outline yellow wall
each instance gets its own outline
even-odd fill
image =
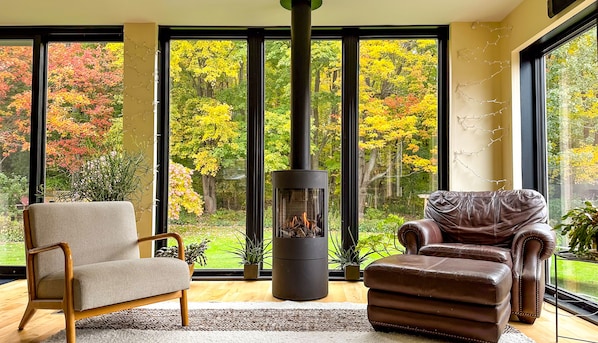
[[[504,64],[500,59],[498,43],[503,30],[499,24],[491,23],[451,23],[450,28],[449,53],[451,94],[450,99],[449,129],[450,147],[450,180],[449,189],[454,190],[487,190],[500,188],[506,185],[499,168],[502,158],[501,142],[507,131],[501,126],[501,117],[508,100],[500,93],[500,78],[506,71]]]
[[[156,146],[156,96],[157,92],[156,73],[156,58],[158,49],[157,38],[158,30],[157,25],[149,23],[140,24],[133,23],[124,25],[124,85],[123,124],[124,146],[127,151],[140,152],[144,155],[144,161],[147,165],[147,170],[141,177],[141,184],[134,200],[136,212],[138,233],[140,237],[151,236],[154,232],[154,191],[155,179],[154,174],[156,162],[155,156]],[[144,244],[141,248],[141,255],[148,258],[151,254],[151,244]]]

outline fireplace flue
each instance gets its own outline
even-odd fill
[[[272,173],[273,195],[273,245],[272,284],[273,296],[282,299],[299,301],[319,299],[328,295],[328,225],[327,221],[328,199],[328,179],[326,171],[311,170],[310,149],[310,115],[311,111],[310,92],[311,26],[311,11],[320,7],[322,0],[280,0],[281,6],[291,10],[291,150],[290,162],[291,170],[276,171]]]

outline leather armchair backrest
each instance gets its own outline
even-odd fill
[[[531,223],[547,223],[548,217],[545,199],[541,194],[533,190],[508,190],[473,192],[443,191],[436,191],[430,195],[425,211],[425,218],[434,220],[440,228],[445,242],[492,245],[510,248],[513,236],[520,228]]]

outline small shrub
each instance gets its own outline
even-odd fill
[[[144,165],[144,159],[142,154],[132,154],[124,152],[113,152],[91,160],[85,163],[78,172],[74,173],[71,189],[66,196],[67,200],[78,201],[82,200],[95,201],[113,201],[132,200],[131,198],[139,186],[141,180],[138,172],[143,172],[142,168],[150,169]]]
[[[0,216],[0,242],[24,242],[24,231],[22,225],[19,221],[12,220],[7,216]]]

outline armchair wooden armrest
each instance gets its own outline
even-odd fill
[[[182,260],[185,260],[185,249],[182,237],[179,234],[171,232],[169,233],[163,233],[151,236],[143,237],[138,239],[138,242],[153,241],[162,239],[173,238],[177,241],[178,249],[178,258]]]
[[[60,242],[59,243],[51,244],[29,249],[26,252],[29,265],[33,265],[34,255],[45,252],[57,249],[61,249],[63,253],[64,257],[65,291],[65,297],[72,293],[73,267],[72,252],[67,242]],[[36,299],[36,291],[34,283],[29,283],[29,295],[30,299]],[[33,268],[27,268],[27,277],[33,279]],[[18,328],[22,330],[22,327]]]
[[[64,295],[62,299],[54,300],[42,300],[38,299],[36,286],[34,282],[28,282],[29,303],[23,316],[17,329],[22,330],[32,317],[37,307],[47,308],[62,309],[68,324],[69,320],[74,324],[75,316],[73,307],[66,304],[72,304],[73,300],[72,296],[73,292],[73,280],[74,278],[72,252],[67,242],[59,242],[57,243],[45,245],[38,247],[27,249],[26,253],[28,266],[34,266],[34,255],[58,249],[62,251],[64,258]],[[33,268],[27,268],[27,276],[28,280],[34,280],[34,272]],[[67,327],[71,325],[67,324]]]

